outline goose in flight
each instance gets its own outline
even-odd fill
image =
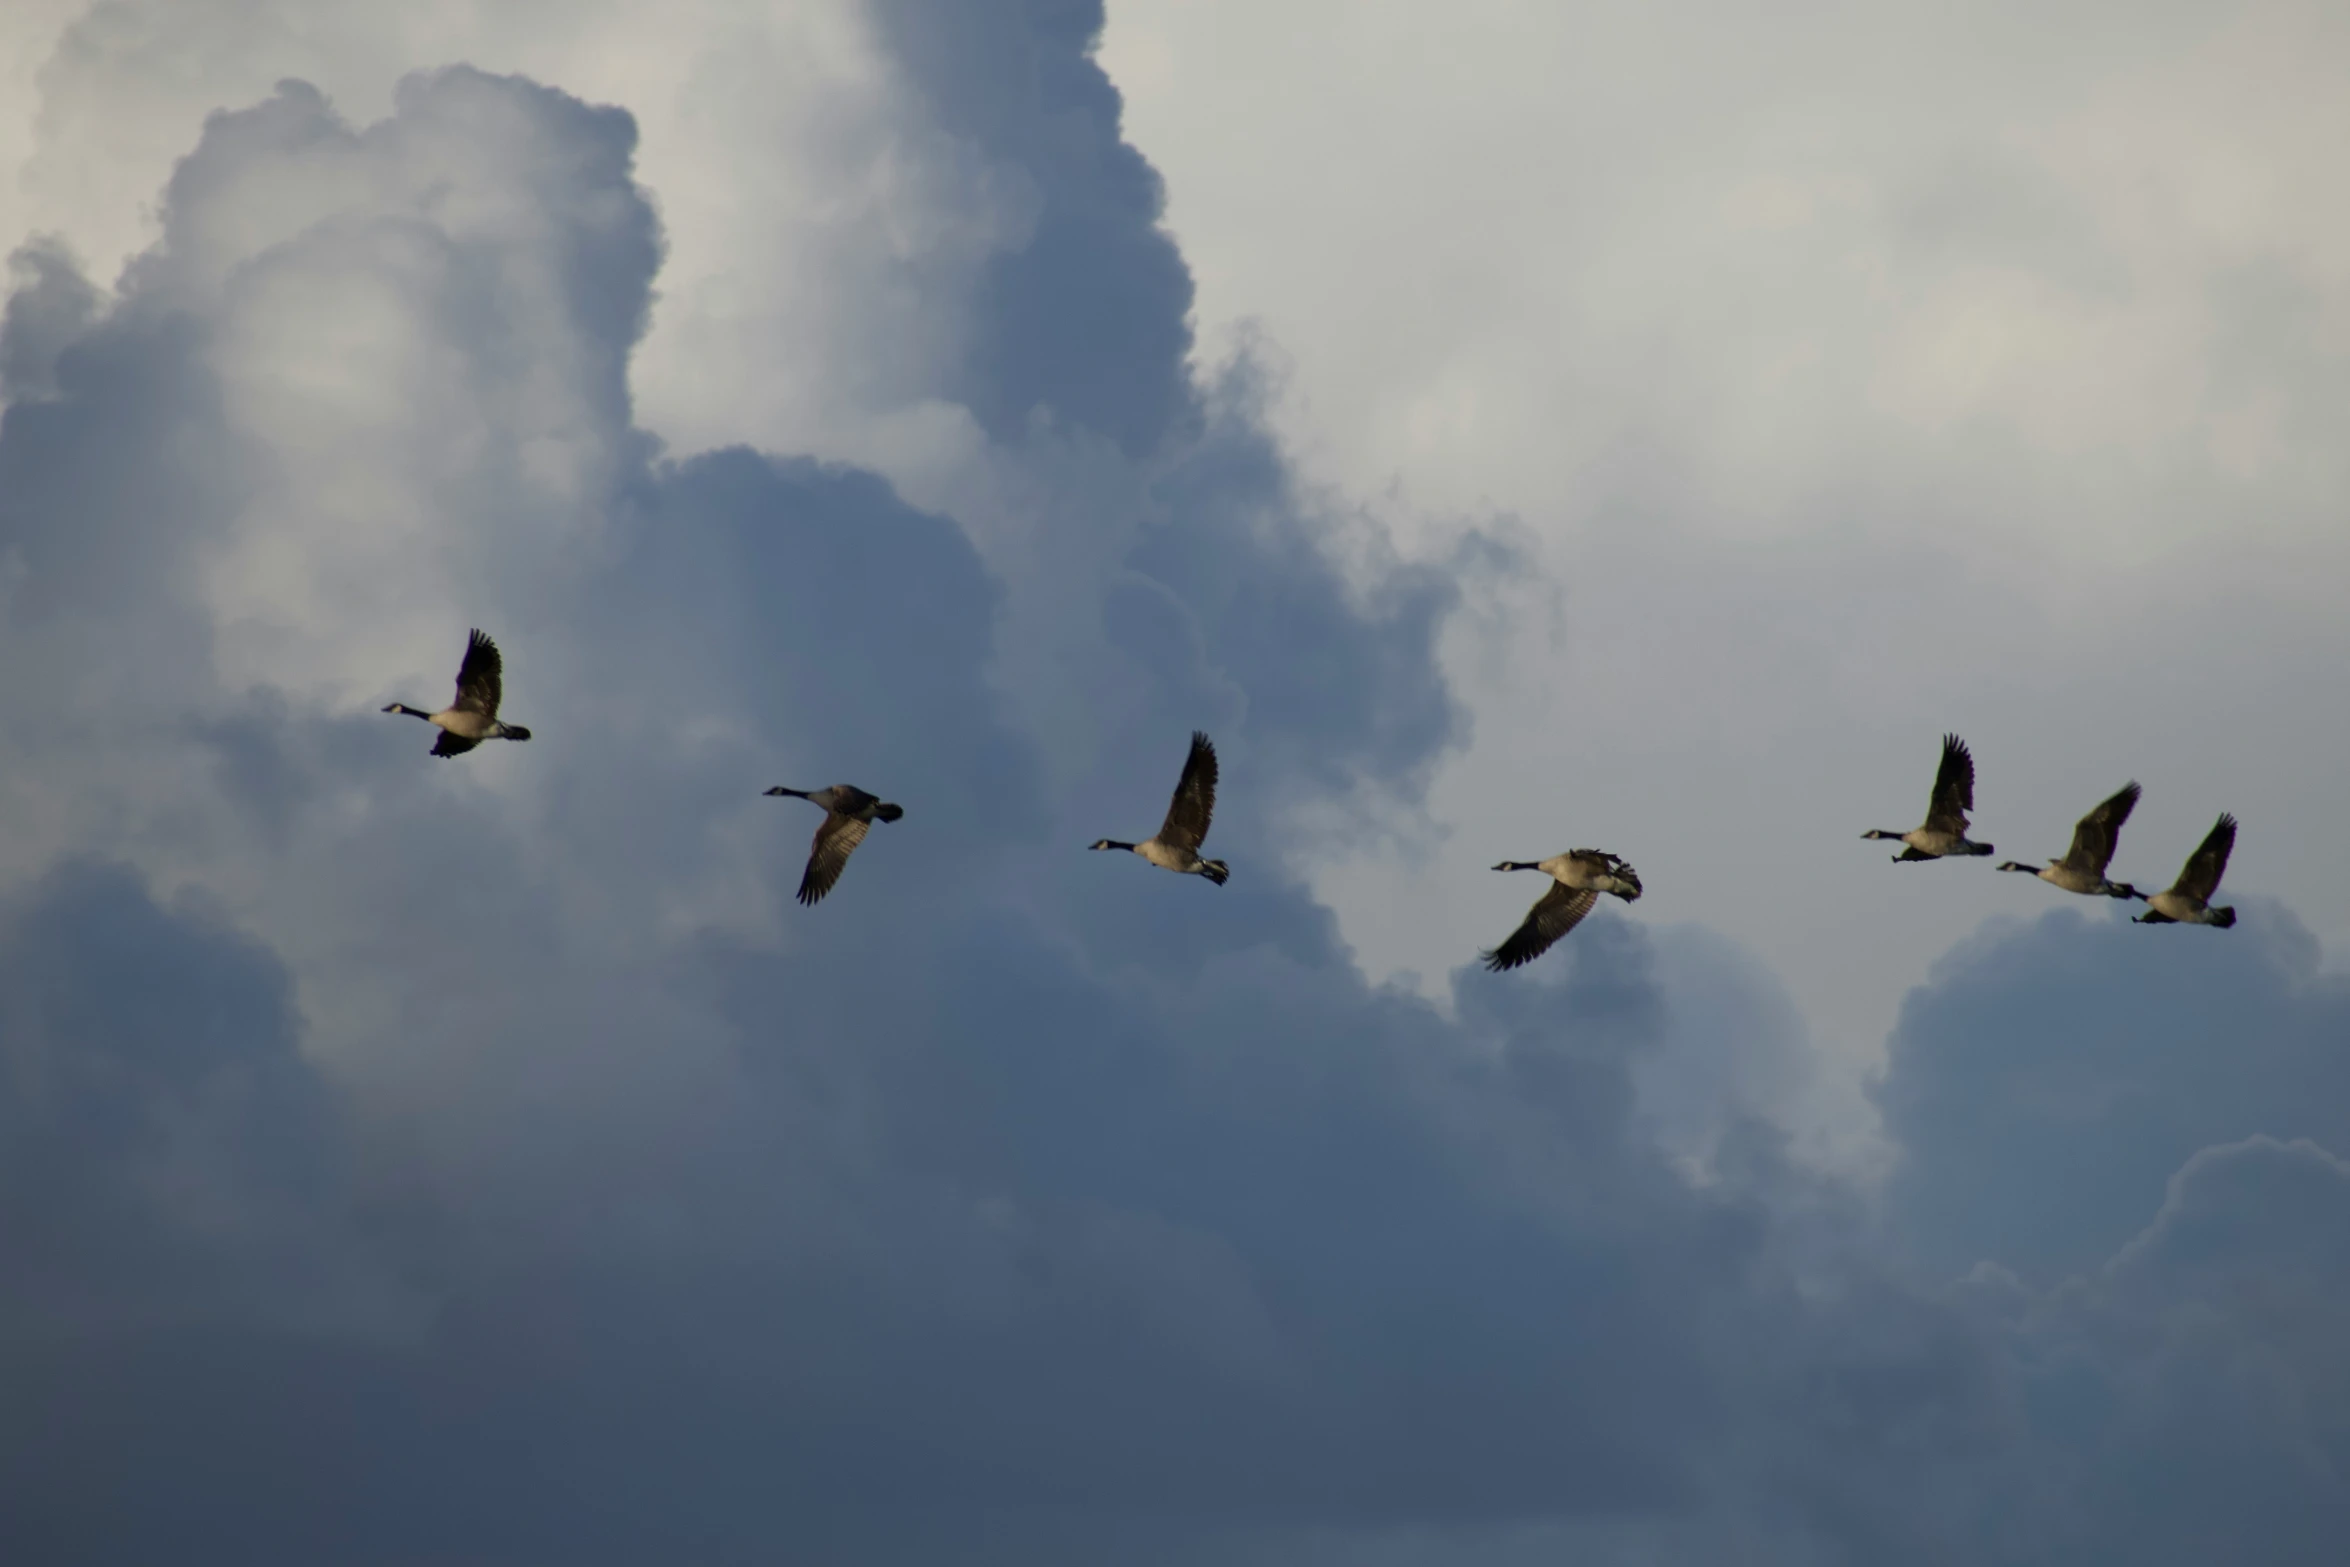
[[[1223,861],[1203,859],[1198,852],[1210,827],[1219,770],[1213,745],[1206,734],[1194,730],[1188,756],[1165,819],[1156,836],[1140,844],[1102,839],[1088,846],[1093,850],[1129,850],[1154,865],[1177,873],[1201,875],[1220,886],[1228,879],[1228,868]]]
[[[2231,814],[2223,813],[2197,850],[2189,857],[2173,887],[2150,897],[2148,911],[2135,920],[2139,923],[2194,923],[2226,928],[2235,924],[2235,908],[2209,905],[2227,866],[2239,824]]]
[[[813,905],[827,894],[839,878],[851,854],[865,838],[873,821],[896,822],[904,815],[901,807],[853,786],[838,784],[813,792],[777,786],[764,791],[767,796],[799,797],[824,807],[827,813],[817,829],[796,898],[802,905]]]
[[[2039,869],[2013,860],[2000,863],[1998,871],[2029,873],[2061,889],[2077,894],[2126,899],[2146,897],[2129,884],[2109,881],[2105,873],[2115,851],[2119,832],[2141,796],[2141,787],[2133,780],[2078,821],[2067,855]]]
[[[394,701],[381,711],[418,717],[442,729],[430,753],[443,758],[461,755],[488,739],[529,741],[531,730],[499,721],[497,715],[502,693],[502,659],[494,640],[477,628],[471,631],[457,680],[455,698],[450,706],[434,713]]]
[[[1569,932],[1591,911],[1602,891],[1630,902],[1637,900],[1643,889],[1635,870],[1619,856],[1603,851],[1578,848],[1539,862],[1502,862],[1491,868],[1497,871],[1535,870],[1549,875],[1554,883],[1531,908],[1520,925],[1497,949],[1481,954],[1489,971],[1501,972],[1532,961]]]
[[[1906,846],[1894,861],[1921,861],[1950,856],[1989,856],[1994,850],[1990,844],[1970,842],[1965,835],[1973,802],[1974,766],[1967,744],[1955,734],[1944,735],[1942,756],[1924,825],[1905,833],[1876,829],[1863,833],[1863,839],[1902,841]]]

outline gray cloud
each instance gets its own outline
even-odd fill
[[[1027,244],[989,257],[981,273],[967,348],[946,389],[999,440],[1015,439],[1039,406],[1107,435],[1133,455],[1149,455],[1183,433],[1198,411],[1189,373],[1191,278],[1172,240],[1158,224],[1164,197],[1158,173],[1119,135],[1120,97],[1091,55],[1101,27],[1101,6],[1084,3],[1031,7],[1000,1],[945,7],[928,0],[883,0],[871,13],[888,49],[928,104],[937,127],[1025,170],[1043,196]]]
[[[2340,1222],[2336,1162],[2270,1091],[2306,1092],[2332,994],[2281,914],[2195,947],[2205,994],[2257,1000],[2244,1113],[2140,1133],[2151,1191],[2123,1180],[2037,1255],[1979,1248],[1978,1160],[2031,1101],[1982,1071],[2016,1006],[2054,1035],[2140,984],[2163,933],[2068,924],[1988,937],[1913,1004],[1881,1099],[1904,1162],[1887,1233],[1857,1190],[1790,1156],[1805,1047],[1777,984],[1718,938],[1602,915],[1530,974],[1456,973],[1453,1013],[1365,980],[1284,856],[1295,820],[1412,798],[1461,723],[1434,656],[1455,580],[1379,556],[1341,572],[1331,526],[1266,433],[1250,372],[1196,386],[1183,369],[1189,286],[1088,48],[1099,9],[1072,5],[924,50],[937,9],[882,17],[932,118],[1034,187],[1036,241],[993,257],[941,394],[969,406],[1027,534],[913,504],[871,472],[741,448],[671,457],[633,420],[625,377],[661,254],[627,119],[526,81],[455,68],[411,80],[388,120],[357,130],[301,85],[214,119],[166,194],[164,237],[104,308],[54,253],[34,252],[7,326],[0,535],[14,574],[0,657],[16,712],[0,760],[33,863],[0,930],[0,1127],[11,1130],[0,1390],[0,1555],[131,1562],[202,1547],[243,1561],[1092,1560],[1597,1560],[2026,1561],[2137,1537],[2130,1475],[2197,1456],[2174,1391],[2229,1387],[2243,1345],[2323,1374],[2334,1351],[2314,1316],[2272,1342],[2258,1313],[2331,1286],[2341,1259],[2294,1240]],[[444,765],[372,706],[390,685],[432,696],[474,618],[506,644],[508,706],[539,738]],[[1220,891],[1081,852],[1089,837],[1152,825],[1194,723],[1225,743]],[[2207,1530],[2258,1517],[2292,1560],[2339,1497],[2293,1450],[2331,1437],[2271,1421],[2255,1468],[2208,1476]],[[788,903],[813,816],[756,794],[840,776],[903,801],[815,916]],[[2159,1346],[2199,1310],[2225,1329],[2191,1362]],[[1060,707],[1019,684],[1031,667],[1098,701]]]
[[[305,1242],[309,1211],[335,1177],[331,1117],[322,1086],[298,1054],[298,1026],[282,966],[197,901],[178,909],[159,908],[131,873],[99,862],[70,861],[12,900],[0,942],[7,998],[0,1062],[10,1089],[0,1100],[5,1199],[0,1199],[0,1252],[7,1257],[11,1283],[0,1312],[21,1343],[90,1334],[107,1337],[240,1307],[268,1309]]]
[[[2157,1217],[2099,1270],[2039,1297],[1992,1269],[1977,1276],[1975,1309],[2002,1324],[2030,1432],[1991,1473],[2001,1525],[1984,1533],[2010,1559],[2077,1559],[2088,1554],[2181,1565],[2241,1553],[2263,1560],[2314,1563],[2332,1559],[2350,1509],[2339,1407],[2349,1369],[2334,1309],[2350,1273],[2342,1242],[2350,1212],[2350,1167],[2313,1143],[2260,1136],[2199,1150],[2172,1178]]]
[[[1903,1158],[1888,1195],[1903,1236],[1924,1255],[1955,1272],[1986,1260],[2047,1282],[2092,1268],[2138,1233],[2174,1173],[2201,1149],[2263,1133],[2350,1148],[2350,984],[2319,967],[2316,943],[2286,909],[2250,900],[2232,940],[2176,940],[2214,932],[2134,927],[2119,913],[2090,917],[2068,910],[1993,925],[1945,959],[1933,983],[1909,996],[1875,1098]]]

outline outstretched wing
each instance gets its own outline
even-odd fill
[[[2103,875],[2115,851],[2119,831],[2129,817],[2142,792],[2138,784],[2133,781],[2085,815],[2077,824],[2070,848],[2062,863],[2098,876]]]
[[[2238,825],[2232,814],[2223,813],[2206,838],[2186,863],[2174,889],[2206,903],[2215,893],[2226,869],[2235,839]]]
[[[463,754],[475,748],[480,742],[473,739],[460,737],[446,730],[440,730],[430,754],[436,757],[451,757]]]
[[[1576,926],[1593,908],[1600,893],[1593,889],[1575,889],[1556,882],[1530,910],[1522,923],[1499,947],[1483,955],[1488,969],[1498,973],[1532,961]]]
[[[1156,836],[1159,843],[1197,852],[1210,828],[1218,777],[1218,766],[1214,748],[1205,733],[1196,731],[1192,734],[1190,751],[1164,823]]]
[[[1945,734],[1942,755],[1925,825],[1930,830],[1963,835],[1968,825],[1968,814],[1974,807],[1974,766],[1970,750],[1962,739],[1954,734]]]
[[[804,905],[812,905],[823,898],[838,880],[850,856],[868,834],[869,823],[829,811],[816,833],[796,899]]]
[[[470,632],[467,647],[457,680],[455,708],[495,719],[502,695],[502,658],[494,641],[478,628]]]

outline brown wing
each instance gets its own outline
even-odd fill
[[[455,708],[495,719],[502,695],[502,659],[494,640],[478,629],[470,631],[466,652],[458,675]]]
[[[1593,909],[1599,895],[1595,889],[1573,889],[1555,881],[1549,891],[1532,907],[1523,922],[1499,947],[1483,955],[1488,969],[1499,973],[1532,961],[1572,929]]]
[[[458,736],[446,730],[441,730],[430,754],[437,757],[452,757],[463,754],[475,748],[480,742],[476,740]]]
[[[1164,822],[1156,837],[1160,843],[1197,852],[1209,830],[1218,778],[1218,763],[1211,741],[1203,732],[1192,733],[1190,752]]]
[[[1974,807],[1974,766],[1970,751],[1965,742],[1955,734],[1946,734],[1940,763],[1925,824],[1928,829],[1963,835],[1968,825],[1968,814]]]
[[[867,835],[870,826],[867,822],[829,811],[817,830],[797,898],[802,905],[812,905],[823,898],[838,880],[850,856]]]
[[[2125,824],[2141,795],[2141,787],[2133,780],[2080,820],[2063,863],[2099,876],[2103,875],[2114,853],[2121,827]]]
[[[2206,903],[2215,893],[2226,869],[2237,831],[2237,821],[2231,814],[2223,813],[2203,842],[2186,863],[2174,889]]]

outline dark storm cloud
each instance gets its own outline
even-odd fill
[[[391,1079],[421,1106],[350,1106],[361,1185],[343,1235],[434,1304],[411,1333],[294,1343],[256,1319],[124,1345],[69,1339],[20,1371],[33,1407],[52,1410],[71,1379],[122,1410],[163,1395],[238,1421],[180,1488],[116,1509],[92,1427],[77,1484],[17,1490],[7,1511],[19,1540],[136,1556],[187,1532],[257,1554],[312,1552],[356,1529],[392,1555],[451,1547],[616,1559],[672,1538],[683,1506],[720,1549],[788,1535],[792,1503],[877,1535],[909,1475],[950,1508],[1190,1508],[1202,1518],[1352,1510],[1368,1481],[1394,1516],[1667,1499],[1687,1486],[1678,1453],[1706,1401],[1688,1355],[1682,1271],[1734,1268],[1736,1253],[1696,1244],[1705,1207],[1620,1136],[1628,1039],[1602,1029],[1562,1049],[1530,989],[1473,982],[1478,1028],[1462,1034],[1414,998],[1367,990],[1339,952],[1329,917],[1282,873],[1244,771],[1227,794],[1228,835],[1265,851],[1230,897],[1081,854],[985,683],[1000,599],[961,534],[864,475],[735,450],[668,466],[615,462],[608,533],[591,562],[529,572],[505,594],[536,636],[509,638],[509,700],[546,700],[545,666],[609,710],[538,725],[542,792],[526,829],[482,796],[449,795],[393,729],[207,684],[201,660],[174,661],[166,698],[218,795],[185,803],[176,842],[260,846],[400,984],[367,1053],[430,1063],[447,1081]],[[634,274],[634,286],[562,293],[582,364],[616,367],[637,325],[654,255],[625,169],[626,128],[527,84],[450,71],[410,86],[392,123],[355,136],[304,88],[215,121],[172,187],[166,234],[115,311],[59,357],[116,355],[123,373],[62,377],[59,397],[12,412],[4,455],[62,501],[11,515],[37,591],[72,577],[56,556],[126,468],[164,494],[208,460],[210,331],[221,314],[408,256],[393,293],[425,339],[465,350],[480,377],[528,380],[512,333],[487,328],[507,279]],[[1297,521],[1273,451],[1237,406],[1164,469],[1179,475],[1131,570],[1166,622],[1123,620],[1143,702],[1125,721],[1176,740],[1202,691],[1230,692],[1240,746],[1261,711],[1312,729],[1336,766],[1409,771],[1444,737],[1449,709],[1429,654],[1443,585],[1402,576],[1359,610]],[[707,936],[645,955],[529,869],[538,836],[604,886],[657,898],[674,865],[708,863],[708,812],[758,786],[745,743],[685,735],[712,713],[868,769],[911,809],[860,856],[853,881],[778,954]],[[418,149],[461,135],[521,209],[518,222],[469,226],[409,172]],[[1640,1023],[1655,1010],[1636,939],[1600,924],[1563,1004]],[[163,506],[115,506],[118,541],[78,559],[98,610],[148,535],[183,527],[188,551],[213,541]],[[671,1065],[665,1011],[730,1040],[734,1067]],[[1152,752],[1116,806],[1154,824],[1172,768]],[[780,903],[809,821],[785,815],[765,892]],[[470,552],[526,568],[541,545],[491,529]],[[339,1407],[364,1462],[298,1437]],[[142,1430],[135,1459],[166,1469],[184,1428]],[[176,563],[139,603],[190,615]],[[162,409],[139,363],[178,367],[187,389]],[[1427,1329],[1468,1305],[1481,1325],[1456,1341]],[[1595,1198],[1603,1190],[1649,1216],[1665,1245]],[[355,790],[371,802],[360,830],[327,806]],[[794,1454],[784,1488],[742,1455]],[[251,1507],[263,1475],[303,1502]],[[542,1455],[488,1486],[501,1450]],[[1586,1193],[1561,1208],[1548,1183],[1572,1172]],[[1116,340],[1076,347],[1115,372]]]
[[[1432,649],[1452,588],[1427,570],[1340,577],[1241,379],[1196,391],[1183,368],[1188,285],[1088,48],[1099,7],[897,8],[886,19],[940,123],[1030,170],[1045,205],[1034,246],[998,259],[957,387],[1039,484],[1062,471],[1025,416],[1035,403],[1150,460],[1117,474],[1146,503],[1107,580],[1017,601],[953,521],[909,506],[873,475],[736,448],[666,463],[628,422],[623,377],[659,253],[625,118],[525,82],[455,69],[411,82],[386,124],[354,133],[306,88],[216,119],[171,188],[164,239],[103,318],[55,260],[35,258],[1,358],[34,392],[0,423],[0,521],[21,571],[4,647],[47,745],[12,740],[8,780],[51,821],[217,882],[277,950],[122,870],[69,861],[0,918],[9,1321],[38,1320],[0,1345],[0,1556],[138,1562],[192,1549],[249,1562],[1262,1561],[1313,1537],[1437,1540],[1428,1560],[1512,1560],[1525,1526],[1610,1528],[1786,1561],[2003,1561],[2130,1537],[2130,1468],[2193,1461],[2162,1401],[2184,1384],[2138,1330],[2189,1296],[2222,1303],[2233,1339],[2177,1372],[2223,1391],[2275,1262],[2339,1215],[2330,1155],[2215,1118],[2139,1139],[2154,1190],[2092,1205],[2041,1258],[2080,1278],[1942,1285],[1981,1254],[1974,1160],[2032,1100],[1985,1065],[2029,1077],[2015,1006],[2057,1033],[2148,981],[2125,937],[2201,954],[2202,994],[2269,999],[2250,1068],[2309,1089],[2325,986],[2266,914],[2225,937],[2065,925],[1988,940],[1912,1006],[1883,1100],[1909,1155],[1901,1214],[1943,1270],[1913,1277],[1853,1191],[1803,1170],[1733,1095],[1670,1102],[1712,1144],[1710,1185],[1680,1175],[1640,1121],[1637,1074],[1722,1053],[1690,1033],[1742,1020],[1776,1056],[1794,1050],[1777,989],[1727,955],[1602,914],[1535,972],[1457,975],[1455,1016],[1361,980],[1324,909],[1282,867],[1281,812],[1370,783],[1409,795],[1456,721]],[[439,549],[478,565],[507,642],[509,707],[539,738],[449,765],[424,759],[416,726],[214,676],[200,570],[257,485],[295,482],[222,432],[217,346],[257,312],[331,321],[387,299],[402,337],[488,413],[476,456],[428,475]],[[1020,615],[1049,615],[1128,700],[1048,722],[1114,736],[1098,766],[1062,790],[993,678]],[[1228,747],[1217,835],[1237,870],[1218,890],[1078,846],[1156,826],[1188,727],[1204,721]],[[813,916],[788,904],[815,813],[755,792],[840,775],[904,802]],[[2210,1482],[2210,1528],[2265,1507],[2289,1560],[2333,1504],[2321,1477],[2280,1464]],[[583,387],[565,484],[539,482],[527,413],[547,384]],[[2052,1499],[2014,1477],[2062,1461],[2111,1489]],[[125,671],[151,624],[182,627],[177,657]],[[2315,1330],[2279,1341],[2282,1366],[2326,1365]],[[203,1314],[139,1319],[149,1297],[204,1301]],[[93,690],[109,695],[101,727],[66,722]],[[74,1310],[22,1281],[70,1279]]]
[[[80,859],[55,868],[0,914],[0,1250],[9,1274],[0,1312],[12,1339],[30,1347],[91,1332],[103,1337],[228,1310],[269,1312],[296,1245],[316,1243],[300,1226],[333,1174],[331,1120],[324,1090],[298,1052],[299,1026],[282,966],[194,898],[166,909],[124,867]]]
[[[1966,1291],[1983,1320],[1999,1319],[2017,1393],[2018,1439],[1982,1473],[1981,1560],[2113,1560],[2177,1565],[2231,1558],[2313,1565],[2336,1558],[2350,1515],[2350,1437],[2338,1414],[2350,1392],[2350,1348],[2340,1328],[2339,1302],[2350,1281],[2350,1166],[2309,1142],[2262,1137],[2202,1149],[2173,1176],[2156,1219],[2096,1272],[2040,1297],[1988,1269]]]
[[[2350,984],[2319,969],[2316,943],[2285,909],[2250,900],[2233,932],[2132,925],[2118,915],[2052,911],[2029,923],[1999,922],[1953,953],[1904,1006],[1877,1101],[1904,1158],[1890,1195],[1901,1232],[1921,1253],[1955,1273],[1987,1259],[2045,1283],[2095,1267],[2141,1229],[2173,1173],[2200,1149],[2261,1133],[2350,1149]]]
[[[1079,604],[1100,593],[1097,648],[1118,709],[1088,716],[1126,737],[1088,789],[1143,799],[1172,783],[1165,758],[1137,746],[1165,728],[1247,726],[1248,765],[1233,770],[1234,819],[1250,815],[1250,777],[1303,772],[1317,789],[1339,791],[1366,774],[1385,783],[1415,780],[1462,722],[1434,663],[1435,630],[1458,596],[1448,574],[1381,561],[1368,605],[1356,602],[1325,549],[1326,534],[1269,434],[1261,372],[1244,358],[1203,389],[1191,378],[1191,278],[1161,220],[1164,198],[1157,172],[1120,136],[1120,99],[1092,55],[1104,20],[1099,0],[1059,0],[1048,6],[891,0],[874,11],[895,58],[918,85],[932,120],[993,164],[1022,170],[1038,195],[1039,214],[1029,243],[990,255],[972,301],[967,348],[948,388],[1001,443],[1107,437],[1136,459],[1144,515],[1118,580],[1070,585]]]
[[[1034,413],[1107,436],[1135,456],[1153,456],[1197,418],[1197,397],[1187,372],[1193,283],[1173,240],[1159,225],[1164,193],[1157,171],[1120,135],[1121,98],[1092,55],[1104,21],[1101,0],[1054,0],[1041,6],[1013,0],[886,0],[873,9],[889,49],[919,88],[939,127],[1027,171],[1041,192],[1040,213],[1027,246],[992,258],[982,279],[966,358],[948,389],[998,440],[1017,440]]]

